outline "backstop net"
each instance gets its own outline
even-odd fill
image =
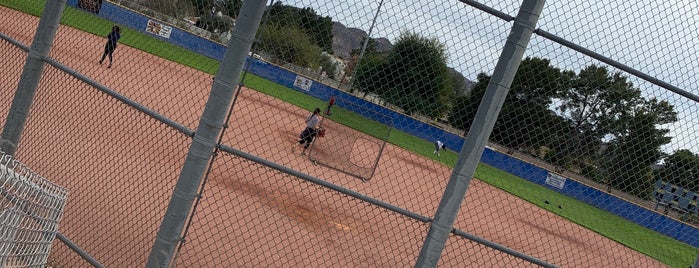
[[[329,110],[326,106],[323,112],[323,116],[320,125],[326,132],[325,137],[316,137],[308,153],[309,159],[315,164],[320,164],[367,181],[371,179],[378,165],[381,154],[392,129],[392,119],[385,113],[370,108],[362,102],[352,101],[351,97],[344,97],[334,96],[334,104]],[[371,124],[362,123],[352,126],[353,119],[364,122],[371,120]],[[356,126],[371,126],[363,131],[357,130]],[[337,123],[338,121],[349,122],[344,124]]]
[[[52,243],[58,230],[58,223],[62,215],[67,196],[67,190],[50,182],[39,175],[33,172],[4,152],[0,151],[0,192],[3,196],[0,200],[0,267],[46,267]]]

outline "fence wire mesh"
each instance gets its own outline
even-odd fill
[[[322,108],[322,113],[325,117],[318,123],[319,133],[307,153],[310,160],[315,164],[321,164],[356,177],[364,181],[369,181],[375,172],[379,161],[392,127],[392,119],[385,115],[374,113],[341,98],[331,96],[326,107]],[[352,126],[354,122],[345,122],[346,125],[333,120],[332,115],[344,112],[337,109],[345,109],[369,118],[375,118],[373,131],[366,133],[354,130]],[[368,121],[363,123],[372,123]],[[334,108],[336,104],[338,108]]]
[[[4,152],[0,151],[0,192],[2,196],[0,203],[0,265],[4,267],[41,267],[46,265],[64,208],[68,193],[66,189],[51,182],[45,178],[31,171],[28,167],[17,161]]]
[[[402,267],[412,265],[423,234],[426,229],[426,224],[369,204],[343,194],[270,168],[223,153],[217,159],[208,178],[206,194],[212,198],[203,199],[193,221],[195,227],[187,234],[187,241],[182,248],[176,265],[183,267],[203,267],[262,266],[273,267],[296,266],[325,266],[329,264],[346,267],[359,266],[370,263],[380,266]],[[216,258],[200,258],[215,251]],[[236,250],[231,250],[229,245],[238,245]],[[276,250],[267,250],[272,246]]]
[[[47,67],[38,89],[31,117],[27,124],[21,145],[26,150],[18,151],[17,157],[38,168],[75,193],[67,203],[61,233],[77,244],[105,266],[138,266],[144,263],[160,219],[186,152],[188,137],[63,72],[52,67]],[[83,261],[73,255],[52,254],[52,265],[83,266]]]
[[[518,1],[458,1],[436,5],[422,1],[271,1],[266,7],[239,85],[225,85],[235,93],[230,113],[179,242],[173,265],[180,267],[248,267],[339,266],[404,267],[414,265],[469,131],[485,126],[471,126],[522,2]],[[438,263],[446,267],[560,266],[565,267],[686,267],[696,263],[699,245],[697,116],[696,61],[697,4],[549,1],[544,8],[503,106]],[[141,1],[68,0],[33,102],[16,157],[71,191],[60,232],[104,266],[139,266],[145,263],[178,179],[220,65],[243,4],[240,0]],[[0,1],[1,118],[5,124],[45,1]],[[55,266],[90,266],[67,245],[54,246],[48,263]],[[327,126],[325,137],[315,137],[317,126]],[[330,113],[324,112],[332,96],[335,101]]]

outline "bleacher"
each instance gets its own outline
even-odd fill
[[[661,205],[665,207],[664,213],[667,214],[671,209],[683,214],[683,219],[690,214],[699,214],[699,208],[697,205],[699,198],[699,193],[692,191],[670,183],[660,180],[655,183],[654,192],[654,198],[656,202],[655,208],[656,212],[658,208]]]

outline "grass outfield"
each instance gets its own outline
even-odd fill
[[[476,175],[479,179],[561,216],[598,233],[656,259],[672,267],[690,267],[698,254],[697,249],[674,239],[631,222],[619,216],[594,207],[571,197],[549,190],[542,186],[481,163],[477,170]],[[543,200],[548,200],[550,204],[545,204]],[[558,205],[562,205],[562,209],[558,209]]]
[[[476,171],[475,177],[589,229],[673,267],[689,267],[697,257],[699,251],[695,248],[626,220],[622,218],[541,186],[481,163]],[[215,73],[219,65],[217,61],[125,27],[120,42],[141,50],[191,67],[211,74]],[[253,75],[247,74],[245,85],[308,110],[317,107],[325,107],[325,102]],[[421,155],[442,162],[453,168],[454,162],[443,161],[457,159],[457,153],[448,151],[438,160],[432,153],[433,147],[432,143],[397,130],[392,130],[388,142]],[[111,30],[112,23],[91,14],[71,8],[66,8],[61,23],[65,25],[98,35],[103,36]],[[334,109],[333,119],[348,126],[377,137],[382,137],[388,131],[386,126],[341,109]],[[2,0],[1,4],[40,17],[44,1],[12,0]],[[551,204],[544,204],[543,200],[548,200]],[[563,209],[556,208],[560,203]]]

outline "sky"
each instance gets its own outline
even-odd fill
[[[630,1],[618,0],[598,1],[550,0],[545,2],[537,27],[693,94],[699,95],[697,72],[699,68],[699,1],[690,0],[650,1]],[[448,54],[447,64],[459,71],[467,78],[475,81],[478,73],[492,73],[512,24],[458,1],[446,1],[438,4],[433,1],[403,0],[359,0],[337,1],[315,0],[287,0],[284,4],[302,7],[312,7],[320,16],[328,16],[348,27],[358,28],[370,33],[373,38],[385,37],[394,42],[401,33],[411,31],[427,37],[436,38],[446,46]],[[673,142],[663,148],[668,154],[683,147],[699,154],[699,105],[693,101],[627,73],[622,73],[643,92],[644,97],[668,101],[674,105],[680,120],[672,125],[662,126],[671,130]],[[553,66],[578,72],[583,68],[592,64],[603,65],[603,63],[537,35],[533,35],[524,56],[549,58]],[[477,2],[514,17],[518,11],[522,1],[502,0],[481,0]],[[375,25],[372,29],[372,21],[379,10]],[[609,68],[614,72],[620,72],[615,68]]]

